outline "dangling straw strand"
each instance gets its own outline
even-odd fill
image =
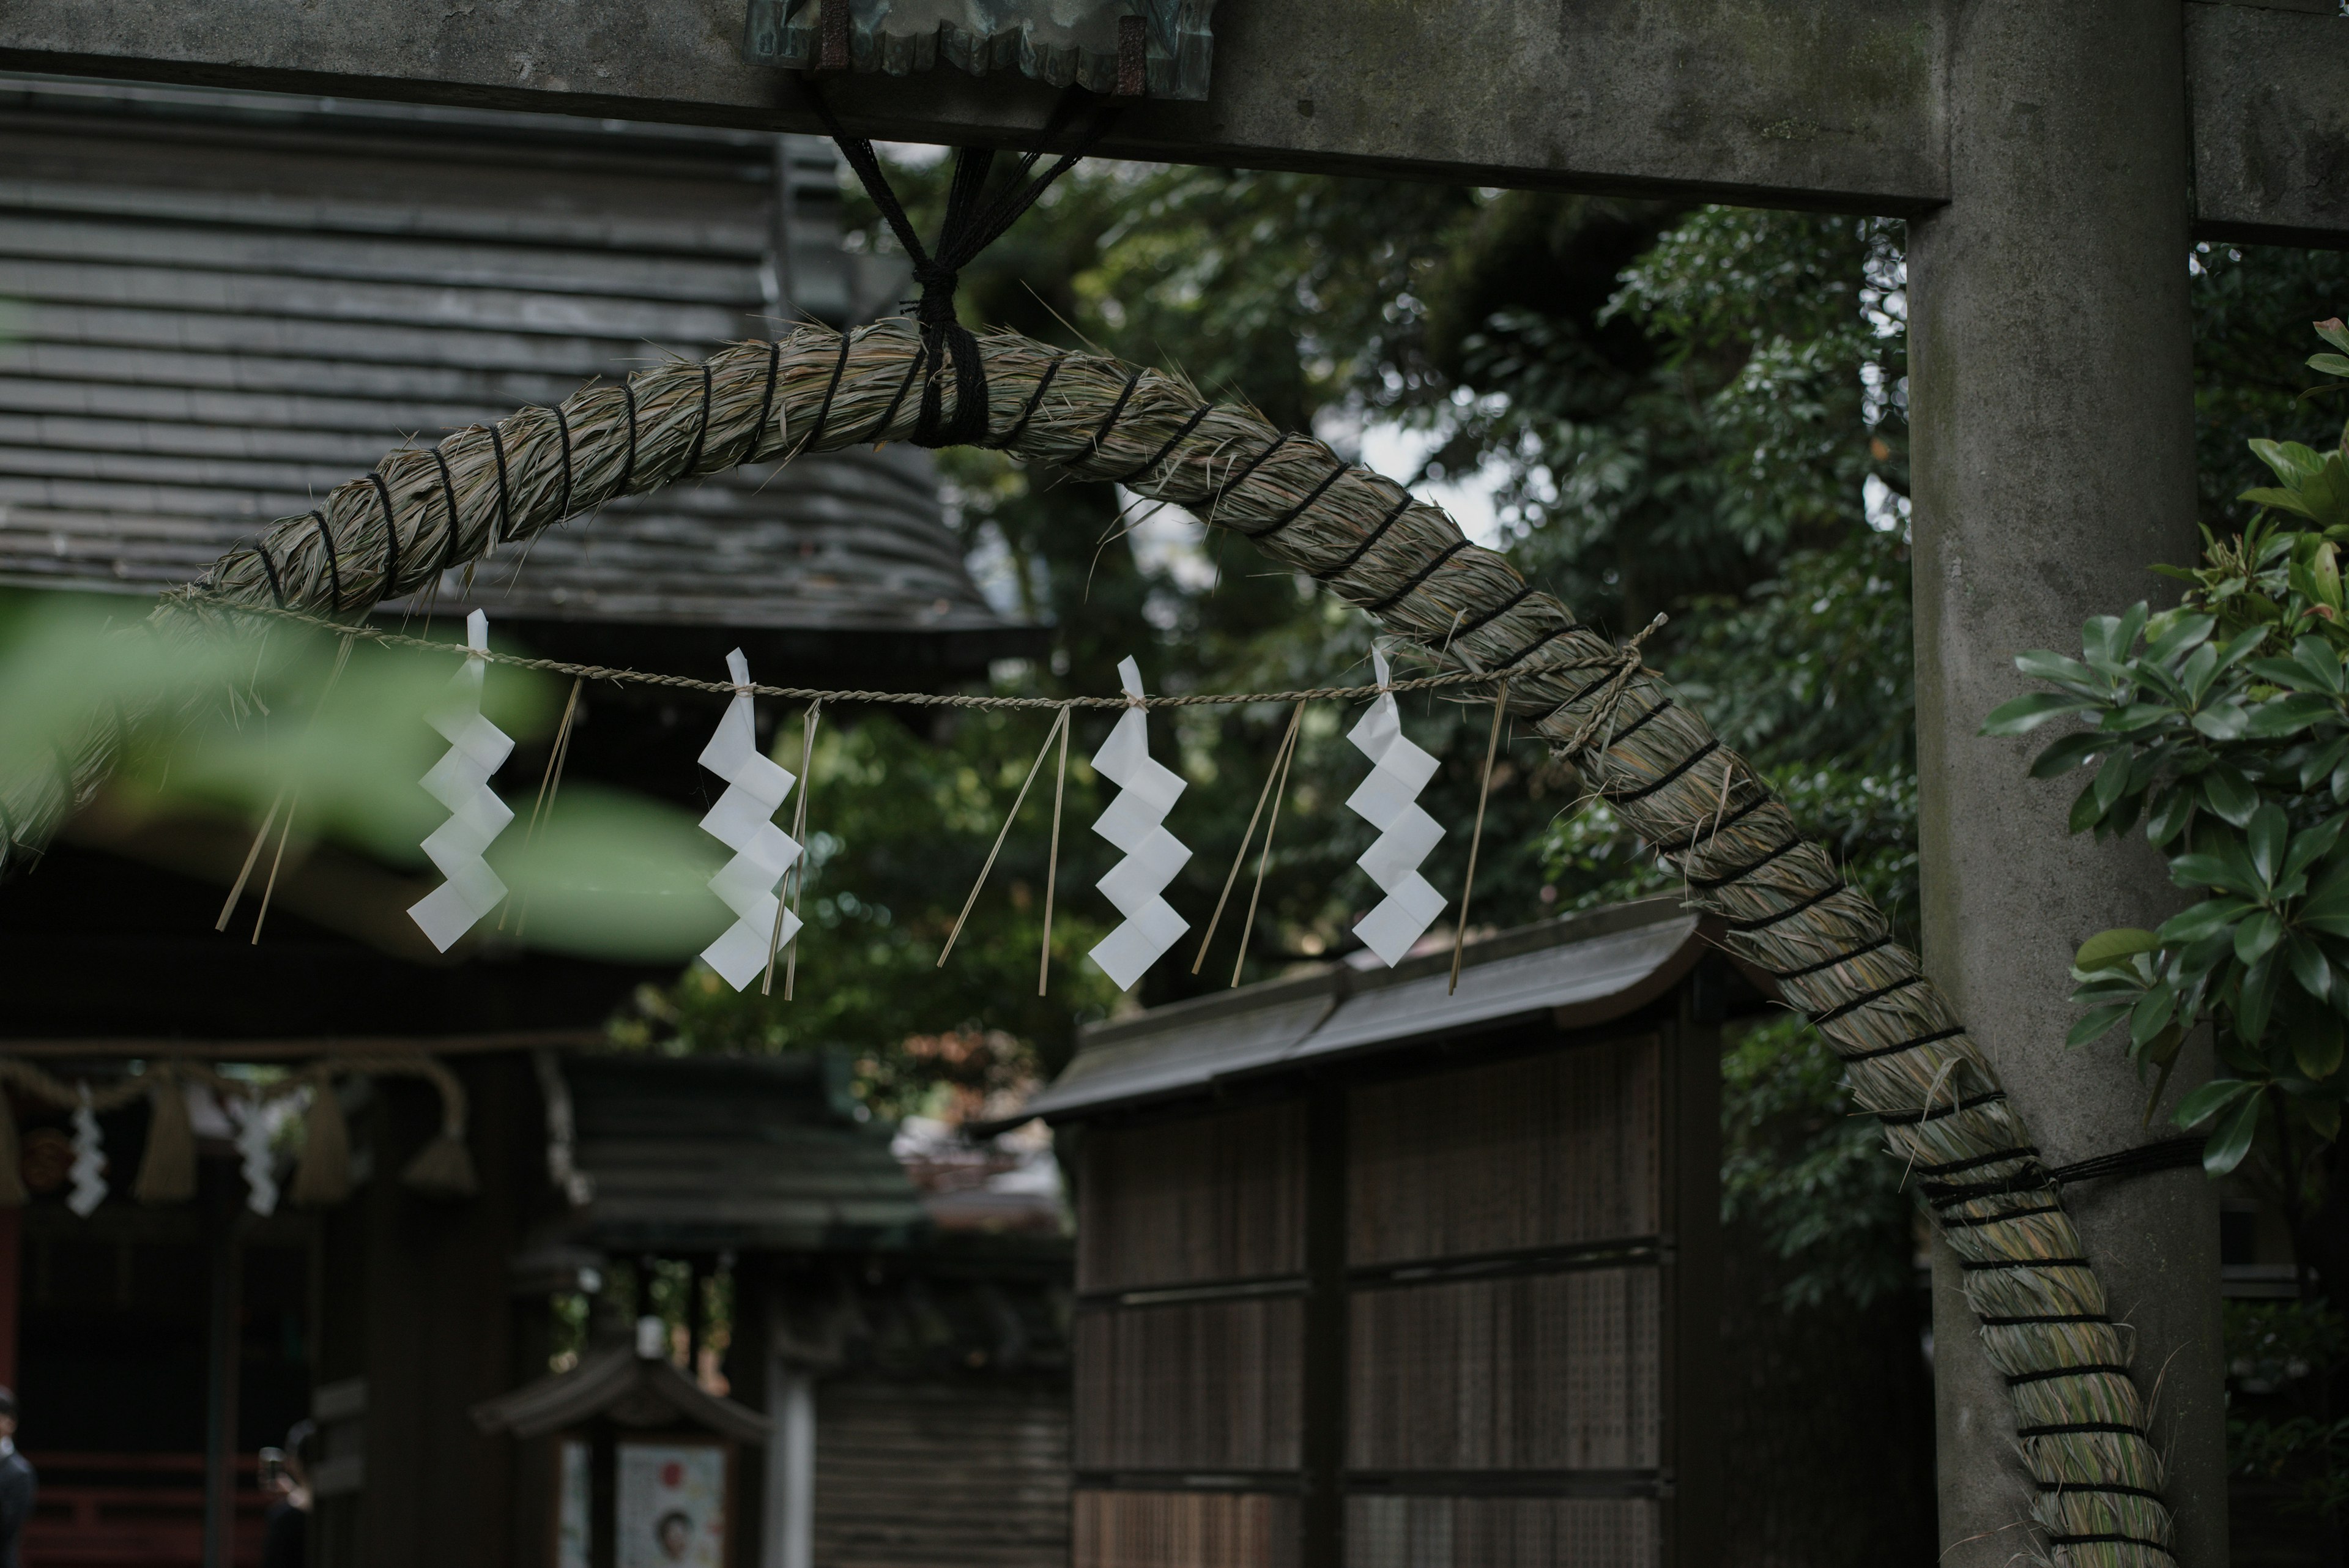
[[[1055,888],[1057,874],[1057,853],[1061,829],[1070,729],[1069,719],[1070,709],[1065,705],[1061,708],[1060,721],[1061,742],[1054,795],[1053,812],[1047,871],[1039,972],[1039,997],[1047,995]]]
[[[789,909],[796,914],[800,889],[803,887],[807,855],[804,834],[813,740],[822,703],[820,699],[810,703],[803,719],[803,745],[792,836],[801,847],[779,892],[777,913],[761,986],[761,995],[771,995],[772,976],[781,939],[786,906],[783,895],[789,894]],[[786,968],[785,1001],[792,1000],[797,940],[795,931],[791,946],[791,960]]]
[[[279,839],[257,911],[249,945],[257,945],[274,893],[274,888],[291,835],[299,801],[298,787],[288,794]],[[347,634],[341,641],[336,659],[313,711],[311,722],[314,728],[327,701],[336,688],[350,657],[354,639]]]
[[[1208,926],[1198,950],[1191,972],[1198,974],[1253,837],[1257,822],[1273,790],[1276,772],[1292,744],[1305,704],[1300,701],[1293,709],[1291,719],[1284,732],[1267,778]]]
[[[1001,828],[940,953],[936,967],[944,966],[980,893],[1024,800],[1055,740],[1062,732],[1068,721],[1068,709],[1062,708],[1049,729],[1030,769],[1007,814]]]
[[[1271,850],[1288,771],[1295,753],[1304,703],[1299,701],[1277,762],[1277,772],[1272,789],[1272,811],[1267,826],[1259,863],[1234,966],[1231,987],[1237,987],[1252,935],[1253,924]]]
[[[800,916],[809,868],[806,825],[812,784],[812,748],[821,701],[811,703],[804,722],[802,763],[798,803],[792,836],[802,844],[802,851],[793,867],[791,883],[792,912],[796,920]],[[786,971],[785,1001],[793,1001],[798,943],[805,927],[802,920],[788,945],[785,961]]]
[[[278,813],[285,800],[285,791],[281,788],[256,832],[242,867],[228,894],[216,924],[215,930],[224,932],[253,872]]]
[[[1489,734],[1459,916],[1447,995],[1456,992],[1468,923],[1469,911],[1494,763],[1501,731],[1506,717],[1508,683],[1502,682],[1495,696],[1493,723]]]
[[[550,819],[553,803],[559,788],[584,678],[574,678],[549,755],[524,836],[523,846],[526,851],[533,841],[543,813]],[[526,892],[515,912],[515,935],[520,939],[527,919],[527,896]],[[498,929],[504,929],[506,913],[502,909]]]

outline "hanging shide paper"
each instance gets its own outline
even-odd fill
[[[272,1137],[275,1123],[265,1103],[250,1094],[228,1097],[224,1109],[235,1125],[234,1146],[239,1156],[241,1174],[247,1189],[246,1208],[264,1219],[274,1213],[280,1198]]]
[[[1191,851],[1163,826],[1164,820],[1186,786],[1183,779],[1148,755],[1146,710],[1129,708],[1092,761],[1096,771],[1121,786],[1092,829],[1126,854],[1096,885],[1126,919],[1090,951],[1089,956],[1121,989],[1128,989],[1187,929],[1187,924],[1160,895],[1191,857]],[[1118,665],[1122,684],[1129,698],[1144,695],[1138,663],[1129,657]]]
[[[105,1164],[101,1133],[96,1117],[88,1087],[85,1085],[78,1089],[78,1101],[72,1114],[72,1159],[69,1174],[71,1189],[66,1200],[67,1206],[77,1217],[87,1219],[106,1199],[108,1189],[104,1177]]]
[[[489,786],[489,780],[514,749],[512,741],[481,713],[481,702],[487,664],[470,657],[450,681],[451,700],[428,716],[428,721],[450,744],[450,749],[423,779],[423,787],[452,815],[448,821],[422,842],[425,853],[447,880],[409,911],[437,950],[445,952],[507,895],[507,887],[488,866],[482,853],[513,818],[513,813]],[[473,650],[487,651],[486,616],[477,609],[467,618],[468,646]]]
[[[1399,706],[1392,692],[1382,692],[1351,730],[1348,739],[1372,762],[1371,773],[1346,801],[1349,807],[1381,831],[1357,862],[1387,896],[1353,927],[1356,935],[1390,968],[1401,961],[1445,906],[1446,900],[1417,870],[1444,836],[1443,828],[1415,800],[1438,770],[1438,761],[1402,734]],[[1373,650],[1377,683],[1384,687],[1390,681],[1390,664],[1383,650]]]
[[[737,916],[736,921],[700,954],[703,961],[739,992],[765,971],[771,953],[790,941],[801,927],[800,919],[783,906],[775,890],[801,853],[801,846],[771,820],[796,782],[793,774],[761,753],[757,746],[753,701],[747,691],[738,691],[699,759],[701,766],[726,781],[728,787],[699,826],[735,853],[709,885]],[[746,658],[739,648],[728,654],[727,665],[738,689],[750,685]]]

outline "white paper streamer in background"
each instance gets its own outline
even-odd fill
[[[513,750],[513,741],[483,717],[480,710],[487,661],[469,658],[450,681],[451,699],[426,718],[450,744],[450,749],[422,780],[423,787],[451,814],[450,819],[422,842],[422,849],[447,880],[409,911],[436,949],[444,952],[507,895],[507,887],[487,865],[482,854],[514,815],[487,783]],[[469,647],[486,652],[486,616],[475,609],[467,619]]]
[[[1356,925],[1354,931],[1390,968],[1401,961],[1448,902],[1416,869],[1444,835],[1442,826],[1414,802],[1439,768],[1438,761],[1402,735],[1397,701],[1392,692],[1381,694],[1351,731],[1348,739],[1371,760],[1372,771],[1349,799],[1347,805],[1381,832],[1357,862],[1388,896]],[[1389,663],[1383,652],[1372,651],[1377,684],[1389,683]]]
[[[271,1143],[279,1120],[266,1105],[250,1096],[239,1096],[229,1098],[225,1108],[235,1124],[234,1146],[242,1158],[241,1173],[248,1188],[247,1207],[256,1215],[266,1217],[273,1213],[281,1195],[274,1176],[274,1157]]]
[[[78,1218],[88,1218],[105,1199],[108,1190],[103,1173],[105,1164],[100,1130],[92,1108],[89,1088],[85,1085],[79,1087],[79,1104],[72,1115],[74,1157],[70,1168],[71,1190],[66,1205]]]
[[[761,753],[757,746],[752,698],[744,691],[735,696],[699,759],[701,765],[727,782],[728,787],[699,826],[736,853],[709,885],[740,918],[701,953],[702,960],[739,992],[764,971],[770,952],[791,940],[802,923],[781,906],[773,889],[801,853],[801,846],[771,820],[796,782],[793,774]],[[735,685],[748,687],[750,680],[745,655],[739,649],[728,654],[728,668]]]
[[[1089,957],[1122,989],[1128,989],[1187,929],[1187,924],[1160,895],[1193,853],[1161,825],[1185,786],[1183,778],[1149,758],[1144,709],[1129,708],[1092,761],[1095,770],[1122,787],[1092,828],[1127,855],[1096,886],[1127,919],[1091,950]],[[1123,689],[1132,698],[1144,695],[1138,665],[1129,657],[1118,666]]]

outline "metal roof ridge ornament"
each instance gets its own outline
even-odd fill
[[[743,53],[751,63],[786,67],[905,76],[947,64],[977,77],[1010,70],[1057,87],[1078,86],[1110,96],[1203,100],[1207,95],[1212,58],[1211,16],[1216,0],[747,0]]]

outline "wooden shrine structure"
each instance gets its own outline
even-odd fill
[[[1026,1108],[1076,1131],[1078,1211],[1074,1568],[1176,1568],[1185,1564],[1395,1568],[1634,1568],[1719,1562],[1719,1023],[1760,998],[1669,897],[1563,919],[1470,943],[1455,994],[1447,951],[1377,971],[1337,965],[1092,1027],[1069,1068]]]
[[[212,928],[254,824],[194,815],[140,821],[98,807],[0,902],[0,1054],[101,1085],[131,1059],[295,1066],[344,1055],[440,1061],[465,1088],[479,1191],[457,1201],[422,1196],[396,1179],[437,1128],[434,1096],[416,1081],[356,1075],[343,1085],[353,1190],[340,1205],[252,1215],[218,1109],[194,1129],[202,1154],[194,1201],[148,1207],[130,1196],[150,1125],[144,1103],[101,1116],[112,1192],[86,1220],[64,1208],[67,1115],[17,1099],[29,1204],[0,1210],[0,1380],[16,1388],[45,1490],[27,1558],[100,1568],[227,1568],[257,1561],[262,1505],[251,1456],[305,1417],[319,1423],[314,1563],[510,1564],[547,1543],[512,1517],[526,1457],[474,1429],[465,1412],[546,1370],[549,1298],[600,1260],[732,1260],[754,1307],[774,1276],[864,1280],[879,1308],[926,1293],[1022,1303],[1007,1421],[1045,1491],[1045,1522],[1007,1527],[1006,1565],[1050,1560],[1064,1428],[1048,1301],[1067,1275],[1066,1243],[1031,1245],[1003,1267],[985,1246],[950,1241],[943,1286],[925,1272],[920,1195],[816,1083],[772,1085],[751,1148],[846,1138],[872,1201],[832,1224],[778,1225],[838,1197],[771,1179],[761,1212],[688,1234],[618,1226],[630,1173],[676,1185],[688,1147],[632,1165],[616,1149],[583,1064],[581,1171],[605,1175],[602,1210],[548,1173],[547,1089],[638,983],[672,978],[683,961],[621,964],[483,940],[460,963],[432,954],[403,911],[429,885],[323,845],[289,853],[258,943],[250,898],[227,935]],[[841,249],[836,166],[826,144],[768,132],[23,77],[0,79],[0,291],[12,304],[0,357],[0,592],[111,595],[125,609],[386,446],[669,354],[698,355],[803,314],[848,322],[894,302],[901,277]],[[615,507],[483,566],[469,590],[520,641],[546,655],[672,669],[711,667],[739,643],[766,679],[928,688],[965,680],[1040,639],[990,610],[944,524],[927,455],[895,447],[807,463],[787,487],[753,470]],[[842,1430],[882,1469],[937,1440],[939,1409],[987,1406],[986,1378],[934,1376],[937,1357],[1003,1361],[985,1307],[964,1303],[932,1361],[843,1334],[792,1364],[816,1431]],[[700,707],[589,691],[564,774],[698,805]],[[769,1563],[750,1463],[739,1568]],[[797,1528],[865,1511],[813,1488]],[[765,1339],[737,1390],[764,1399]],[[468,602],[452,576],[435,610]]]

